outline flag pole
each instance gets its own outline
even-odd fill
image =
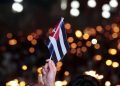
[[[62,16],[59,24],[60,25],[58,25],[56,30],[53,36],[54,38],[56,34],[56,33],[58,30],[58,28],[61,24],[64,19]],[[50,57],[50,61],[51,60],[53,52],[53,50]],[[51,42],[49,42],[48,47],[49,48],[51,44]]]

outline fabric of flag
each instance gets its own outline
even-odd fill
[[[67,52],[69,48],[69,45],[67,41],[66,31],[65,31],[63,18],[61,18],[60,22],[58,24],[52,31],[49,36],[48,41],[47,43],[50,54],[50,58],[56,63],[57,62],[63,58]]]

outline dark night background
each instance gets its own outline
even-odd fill
[[[118,36],[114,38],[113,39],[111,35],[115,32],[114,31],[111,26],[115,23],[119,28],[120,24],[120,4],[115,10],[114,8],[111,12],[111,17],[108,19],[103,18],[101,15],[102,9],[102,5],[106,3],[109,3],[110,0],[96,0],[97,4],[95,8],[91,8],[87,6],[87,4],[88,0],[76,0],[80,2],[80,4],[79,11],[80,9],[80,15],[76,17],[70,15],[70,10],[71,8],[70,3],[74,0],[67,0],[67,9],[65,10],[61,10],[60,5],[62,0],[23,0],[22,4],[24,8],[22,12],[18,13],[13,12],[12,7],[13,2],[14,4],[14,0],[0,0],[0,84],[2,85],[9,81],[14,79],[17,78],[25,80],[29,85],[30,81],[32,83],[36,83],[37,81],[37,71],[36,73],[37,68],[41,66],[45,63],[45,59],[50,56],[47,48],[44,43],[48,36],[48,31],[55,26],[62,16],[63,17],[65,18],[65,24],[68,23],[71,25],[70,31],[67,31],[67,36],[69,37],[73,37],[76,44],[81,43],[81,45],[76,45],[78,46],[74,49],[71,47],[67,54],[63,59],[62,61],[63,65],[62,64],[61,70],[58,71],[56,78],[56,80],[61,80],[61,81],[65,79],[69,81],[70,77],[72,77],[79,74],[83,74],[86,71],[90,70],[94,70],[99,74],[104,75],[104,79],[100,80],[102,86],[104,86],[105,82],[106,81],[110,81],[112,85],[110,86],[118,86],[115,84],[120,84],[120,67],[116,68],[112,68],[112,66],[106,66],[105,62],[106,62],[107,59],[111,59],[112,61],[116,61],[120,64],[120,53],[119,55],[120,49],[116,47],[119,44],[120,40],[120,32],[116,32]],[[83,38],[77,38],[74,33],[78,28],[83,33],[87,30],[92,28],[95,30],[95,34],[91,35],[88,40],[84,40]],[[94,38],[98,39],[98,43],[100,44],[100,49],[95,49],[93,44],[90,48],[86,46],[86,42],[91,40]],[[110,55],[107,50],[111,48],[115,48],[117,49],[117,53],[116,55]],[[27,37],[29,36],[32,35],[33,39],[37,40],[37,44],[31,44]],[[94,61],[94,56],[98,54],[102,56],[102,60],[98,61]],[[10,45],[9,41],[14,39],[18,40],[16,45]],[[82,49],[83,47],[87,48],[87,51],[80,51],[80,53],[76,53],[78,48]],[[25,71],[21,70],[21,66],[25,64],[29,68]],[[102,31],[100,32],[96,30],[97,26],[101,26],[102,27]],[[30,52],[29,48],[34,48],[36,52]],[[67,71],[71,74],[68,76],[64,75],[65,71]],[[43,31],[39,34],[37,34],[41,31]],[[73,43],[70,43],[70,47],[71,45]],[[119,5],[119,0],[118,3]]]

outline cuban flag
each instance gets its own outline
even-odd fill
[[[50,53],[50,59],[52,59],[55,63],[62,59],[65,55],[67,52],[69,48],[69,43],[68,45],[66,33],[64,26],[64,20],[63,22],[64,18],[61,18],[60,22],[58,24],[52,31],[49,36],[47,45]]]

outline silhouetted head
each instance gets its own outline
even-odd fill
[[[98,81],[98,80],[93,77],[86,75],[81,75],[72,80],[71,81],[68,85],[69,86],[100,86],[99,82]]]

